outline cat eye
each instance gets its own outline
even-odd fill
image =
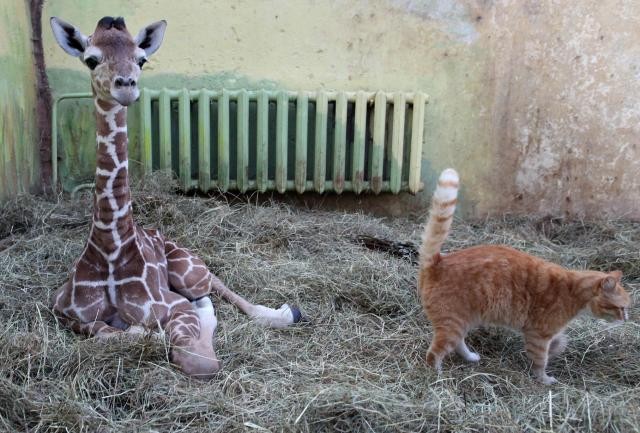
[[[94,70],[97,66],[99,62],[98,63],[98,59],[92,56],[90,57],[89,57],[84,60],[85,64],[89,67],[90,70]]]
[[[146,58],[142,58],[138,60],[138,65],[142,70],[143,65],[147,62],[147,59]]]

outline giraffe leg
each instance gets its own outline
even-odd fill
[[[170,241],[165,241],[165,254],[167,261],[167,272],[171,289],[189,300],[195,300],[204,297],[210,293],[210,272],[204,262],[187,250],[176,246],[176,244]]]
[[[261,305],[253,304],[235,292],[231,290],[215,276],[211,274],[211,283],[212,291],[238,308],[260,325],[275,328],[283,328],[302,321],[303,319],[301,312],[297,307],[284,304],[278,309],[271,308]]]
[[[124,335],[133,340],[138,340],[144,338],[149,338],[159,343],[163,343],[165,340],[165,336],[163,331],[158,329],[150,329],[140,325],[130,325],[122,332]]]
[[[196,301],[192,301],[192,304],[200,320],[201,327],[199,339],[210,344],[214,340],[218,322],[215,314],[215,310],[212,301],[207,296]]]
[[[130,326],[127,328],[121,328],[112,326],[103,321],[94,321],[84,323],[74,319],[57,315],[58,319],[66,328],[73,330],[73,332],[102,340],[106,340],[116,338],[127,337],[134,340],[148,334],[144,327],[137,325]],[[150,335],[156,338],[160,338],[160,334],[154,333]]]
[[[91,318],[98,319],[85,322],[71,314],[76,310],[71,307],[70,295],[71,285],[68,280],[54,292],[50,299],[51,308],[62,325],[76,333],[90,337],[108,338],[120,334],[121,330],[100,319],[100,304],[94,307],[97,311],[94,315],[90,310],[88,314]]]
[[[61,316],[57,316],[62,324],[76,333],[90,337],[94,337],[102,339],[111,338],[122,335],[122,330],[111,326],[103,321],[95,321],[83,323],[75,319]]]
[[[261,325],[277,328],[282,328],[301,321],[303,316],[298,308],[284,304],[278,309],[273,309],[265,306],[253,304],[238,294],[232,291],[214,275],[210,272],[202,260],[192,254],[188,250],[178,247],[172,242],[166,240],[165,249],[170,284],[172,289],[191,300],[199,299],[212,291],[238,308]]]
[[[193,306],[187,302],[180,303],[173,307],[168,321],[164,329],[169,334],[169,338],[172,345],[171,354],[171,361],[175,364],[187,375],[200,379],[210,379],[220,368],[220,363],[215,354],[213,346],[213,337],[217,323],[212,303],[207,297],[195,302]]]

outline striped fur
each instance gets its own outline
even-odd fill
[[[432,324],[434,335],[426,357],[427,363],[439,370],[444,357],[454,351],[468,361],[477,362],[481,357],[466,346],[465,339],[468,332],[480,325],[499,325],[522,331],[525,341],[525,349],[532,364],[532,371],[543,384],[553,384],[555,379],[547,375],[546,368],[549,357],[562,353],[567,343],[563,331],[571,319],[582,311],[589,311],[596,317],[620,321],[627,320],[630,298],[621,283],[622,274],[618,272],[573,271],[505,246],[484,245],[468,248],[441,256],[440,251],[450,229],[458,190],[458,175],[449,168],[441,174],[433,199],[431,213],[425,229],[421,248],[418,290],[424,310]]]
[[[450,168],[443,171],[438,180],[438,184],[433,196],[429,218],[425,227],[422,238],[422,242],[420,250],[420,262],[421,268],[427,268],[433,265],[434,262],[438,260],[442,245],[447,237],[451,226],[456,205],[459,185],[459,177],[457,172]]]

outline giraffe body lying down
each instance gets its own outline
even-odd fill
[[[252,304],[228,288],[208,270],[204,262],[187,250],[164,238],[158,231],[139,227],[133,220],[129,185],[128,164],[127,107],[139,98],[138,80],[143,65],[162,43],[166,21],[160,21],[143,28],[135,38],[130,35],[122,18],[105,17],[99,21],[92,36],[84,36],[76,27],[55,17],[50,20],[57,41],[66,52],[80,59],[90,70],[96,117],[97,160],[93,217],[89,238],[82,253],[73,266],[69,280],[58,289],[53,298],[53,310],[63,323],[76,332],[99,337],[119,335],[124,331],[136,333],[142,328],[163,330],[168,336],[172,347],[170,360],[187,374],[207,378],[219,370],[220,364],[214,352],[214,337],[217,324],[214,307],[208,295],[213,292],[229,301],[260,323],[274,327],[285,327],[299,321],[301,317],[299,310],[286,304],[277,309]]]

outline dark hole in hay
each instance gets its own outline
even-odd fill
[[[354,241],[361,244],[370,249],[385,252],[393,256],[407,260],[414,264],[418,264],[418,248],[415,244],[408,242],[394,241],[367,235],[358,235],[354,237]]]

